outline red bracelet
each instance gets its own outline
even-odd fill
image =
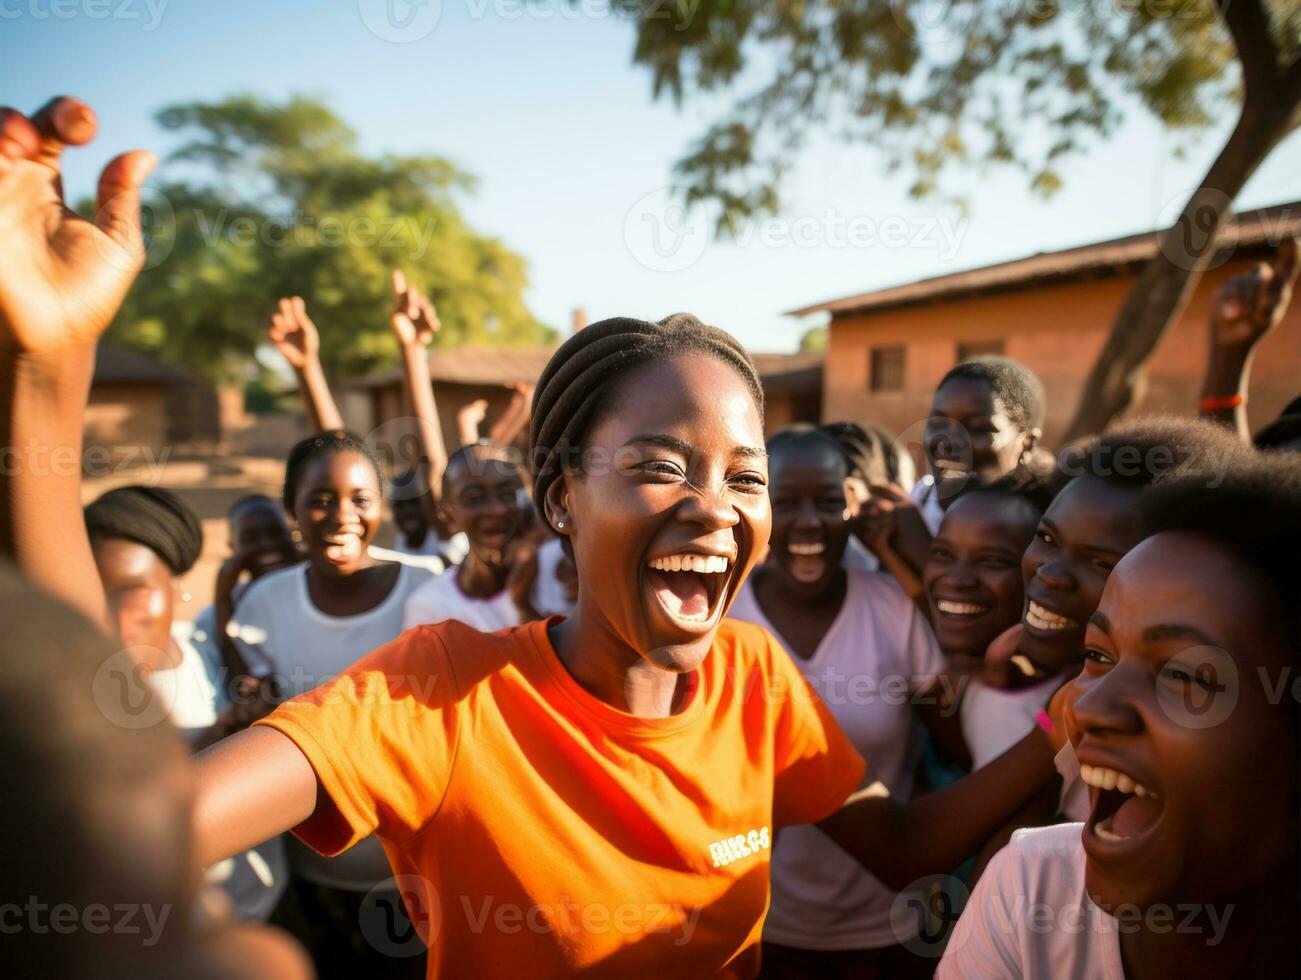
[[[1199,410],[1205,412],[1236,408],[1246,404],[1246,398],[1241,392],[1225,396],[1207,396],[1202,398],[1199,403]]]

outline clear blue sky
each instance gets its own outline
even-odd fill
[[[242,90],[277,100],[295,92],[321,96],[360,133],[366,152],[440,153],[479,178],[479,191],[462,203],[469,220],[481,231],[499,236],[530,262],[530,307],[547,323],[566,328],[573,306],[586,306],[592,319],[618,314],[653,317],[685,309],[734,332],[756,350],[792,350],[806,324],[783,316],[783,311],[823,299],[1151,228],[1169,216],[1211,160],[1231,121],[1206,134],[1184,161],[1172,157],[1172,142],[1138,111],[1115,138],[1066,166],[1064,190],[1048,204],[1031,197],[1015,172],[971,175],[966,224],[952,211],[907,199],[905,179],[885,178],[869,148],[813,147],[788,185],[782,223],[752,229],[742,244],[707,243],[699,222],[665,210],[663,195],[673,161],[720,107],[652,103],[649,74],[631,66],[632,27],[603,13],[603,3],[536,0],[530,13],[516,0],[425,0],[415,8],[400,0],[227,0],[0,0],[0,102],[31,109],[60,91],[88,99],[101,116],[97,143],[70,155],[67,182],[72,196],[90,194],[97,170],[112,153],[137,146],[165,152],[170,144],[151,119],[168,102],[218,98]],[[1237,202],[1242,209],[1301,198],[1301,136],[1294,134],[1269,160]],[[386,15],[386,2],[420,39],[396,44],[377,35],[400,30]]]

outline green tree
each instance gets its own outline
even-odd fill
[[[953,170],[1002,165],[1022,169],[1033,191],[1047,196],[1060,187],[1059,162],[1113,132],[1127,111],[1140,107],[1174,133],[1190,137],[1215,119],[1221,107],[1237,99],[1241,110],[1233,133],[1180,214],[1118,315],[1070,430],[1073,437],[1097,430],[1130,403],[1141,381],[1143,365],[1183,308],[1194,284],[1214,254],[1216,236],[1235,196],[1275,145],[1301,121],[1301,2],[1291,0],[1147,0],[1141,3],[1098,3],[1043,0],[806,0],[796,3],[725,0],[666,6],[623,0],[638,29],[634,59],[653,73],[655,93],[682,101],[758,80],[681,158],[674,169],[687,203],[710,201],[720,205],[720,232],[742,218],[779,209],[781,181],[812,134],[829,131],[880,150],[886,168],[911,172],[915,197],[941,194]]]
[[[823,352],[827,349],[828,333],[827,326],[809,328],[800,336],[799,347],[799,352]]]
[[[456,196],[473,190],[473,180],[439,156],[362,156],[354,132],[324,105],[302,97],[274,105],[246,95],[215,102],[168,106],[157,115],[159,124],[186,139],[166,160],[148,212],[152,225],[150,259],[108,334],[108,341],[151,352],[219,379],[250,378],[252,355],[263,342],[269,312],[280,295],[303,295],[322,336],[322,361],[331,373],[355,373],[395,362],[397,353],[387,324],[391,306],[390,269],[400,267],[435,300],[443,326],[435,346],[542,344],[557,336],[532,316],[522,296],[527,283],[526,262],[497,239],[472,230],[457,211]]]

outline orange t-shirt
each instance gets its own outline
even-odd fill
[[[331,682],[280,707],[263,721],[291,738],[311,761],[322,790],[316,812],[294,832],[322,854],[335,855],[372,832],[380,835],[411,915],[429,946],[428,977],[642,977],[670,972],[675,979],[710,976],[752,977],[758,970],[761,926],[768,902],[770,846],[778,826],[819,821],[837,810],[863,780],[865,764],[791,661],[761,627],[725,619],[680,712],[662,720],[633,717],[591,696],[566,672],[549,641],[546,620],[487,635],[453,621],[409,630]]]

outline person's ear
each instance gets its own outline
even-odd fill
[[[545,492],[544,507],[548,522],[556,533],[567,536],[573,531],[573,517],[570,509],[569,494],[566,475],[561,475],[550,484]]]
[[[1028,458],[1037,446],[1042,436],[1042,428],[1037,426],[1026,430],[1023,436],[1023,441],[1022,460],[1028,459]]]
[[[862,510],[864,503],[870,498],[870,491],[865,481],[859,477],[853,476],[846,476],[843,481],[843,486],[846,502],[844,516],[846,520],[852,520],[858,517]]]

